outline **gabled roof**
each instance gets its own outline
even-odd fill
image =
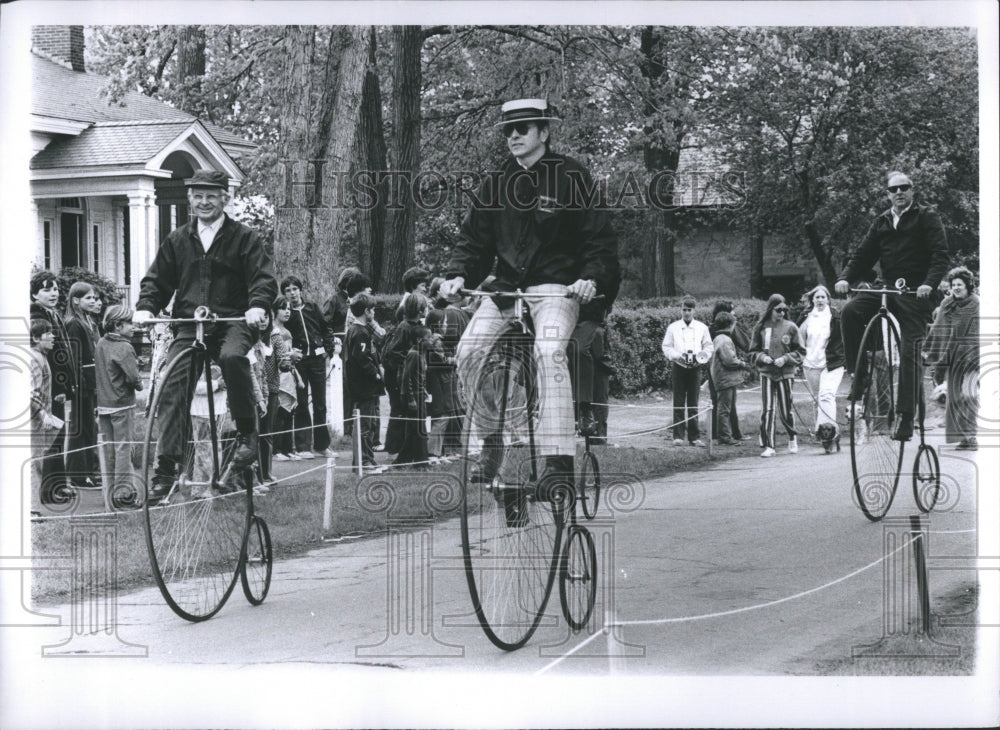
[[[83,143],[83,149],[68,151],[74,145],[72,138],[55,141],[35,157],[31,167],[62,167],[66,162],[55,163],[52,158],[59,155],[68,156],[71,165],[116,164],[114,160],[91,161],[93,154],[102,154],[109,150],[123,161],[132,161],[130,156],[153,146],[168,133],[167,123],[190,125],[198,120],[195,116],[138,92],[127,92],[117,103],[111,103],[103,92],[108,82],[105,76],[75,71],[32,52],[32,113],[37,116],[96,125],[77,137],[77,143]],[[216,125],[202,121],[203,125],[217,142],[231,153],[254,149],[254,144]],[[126,128],[115,128],[114,124],[127,125]],[[181,130],[177,127],[172,127],[175,134]]]
[[[113,121],[180,120],[194,120],[193,116],[181,110],[176,109],[163,102],[136,92],[127,92],[119,104],[109,104],[107,96],[102,95],[102,91],[107,84],[107,78],[93,74],[74,71],[32,53],[32,112],[37,115],[86,122]]]
[[[119,167],[137,166],[141,168],[182,132],[196,122],[192,119],[169,121],[108,122],[98,123],[83,131],[78,137],[61,138],[51,143],[31,160],[31,169],[45,169],[100,166]]]

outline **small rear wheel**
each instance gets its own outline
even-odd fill
[[[560,598],[563,614],[573,631],[580,631],[588,622],[593,611],[596,595],[597,560],[594,538],[584,526],[572,525],[568,531],[568,537],[565,542],[561,560],[559,583]]]
[[[578,491],[584,516],[591,521],[595,517],[599,506],[601,483],[600,472],[596,456],[588,450],[584,452],[578,486]]]
[[[913,468],[913,490],[915,502],[921,511],[927,513],[934,509],[941,496],[940,470],[939,461],[935,449],[927,444],[921,444],[916,455]]]
[[[260,605],[267,596],[271,580],[273,562],[272,543],[266,522],[262,517],[255,515],[252,519],[247,539],[246,556],[241,575],[242,588],[247,600],[253,605]]]

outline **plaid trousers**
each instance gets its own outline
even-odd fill
[[[572,386],[567,361],[566,349],[579,315],[579,302],[570,298],[530,298],[531,293],[565,293],[565,285],[545,284],[528,287],[526,302],[532,317],[535,333],[534,350],[539,392],[539,421],[536,433],[539,455],[575,455],[575,427]],[[513,310],[501,312],[491,299],[484,299],[472,318],[457,348],[456,355],[458,375],[468,404],[475,389],[480,368],[485,356],[496,342],[505,325],[513,315]]]

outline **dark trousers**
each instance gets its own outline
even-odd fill
[[[739,420],[732,417],[737,413],[735,409],[737,388],[733,387],[725,388],[715,392],[715,409],[713,413],[718,417],[713,419],[713,423],[717,423],[716,437],[722,442],[728,442],[740,438],[733,433],[732,422]]]
[[[390,407],[390,413],[386,431],[385,446],[385,452],[393,454],[398,454],[403,445],[405,434],[405,412],[398,389],[387,389]]]
[[[379,397],[375,396],[371,398],[355,401],[355,407],[360,411],[360,424],[361,458],[363,466],[375,465],[374,448],[380,425],[380,408]],[[356,460],[353,465],[357,466]]]
[[[908,296],[888,296],[887,307],[899,322],[901,343],[899,381],[898,412],[913,415],[916,392],[920,371],[920,347],[933,310],[931,300]],[[853,373],[865,327],[880,308],[880,296],[873,294],[859,294],[844,306],[841,316],[841,323],[847,368]],[[865,380],[856,373],[852,382],[851,399],[858,400]]]
[[[710,376],[708,380],[711,401],[713,406],[712,419],[712,438],[723,438],[720,419],[720,405],[718,399],[718,394],[713,381]],[[742,438],[742,433],[739,423],[739,419],[736,407],[736,389],[734,385],[733,399],[729,413],[728,422],[728,438],[738,440]]]
[[[686,368],[672,362],[671,372],[673,396],[673,439],[684,439],[686,431],[688,441],[696,441],[699,437],[699,429],[697,413],[700,383],[700,368]]]
[[[96,393],[81,388],[72,404],[67,459],[67,471],[72,481],[81,482],[87,478],[93,478],[99,471],[99,463],[96,450],[97,418],[95,413],[96,403]]]
[[[571,378],[574,384],[574,395],[578,410],[581,404],[591,404],[593,417],[601,426],[602,433],[606,433],[610,376],[613,372],[607,353],[606,328],[599,322],[587,320],[578,323],[571,336],[568,346],[568,350]]]
[[[297,450],[302,451],[314,450],[321,453],[330,446],[329,431],[327,427],[326,386],[326,358],[320,355],[305,357],[295,365],[306,387],[298,389],[297,394],[298,405],[295,414],[295,442]],[[312,417],[310,420],[309,405],[309,396],[310,392],[312,396]]]
[[[172,362],[177,358],[183,358],[183,362],[173,369],[168,379],[156,386],[163,389],[165,395],[162,401],[160,438],[158,446],[160,456],[178,463],[190,434],[190,408],[194,389],[199,379],[204,378],[204,370],[194,373],[190,367],[193,351],[188,349],[194,340],[194,328],[182,327],[168,349],[167,362]],[[245,322],[215,324],[206,334],[205,341],[210,356],[219,364],[226,387],[229,410],[236,424],[254,424],[256,416],[250,363],[246,356],[253,342],[253,335]]]
[[[269,479],[271,472],[271,458],[274,451],[274,433],[277,414],[280,409],[279,404],[279,397],[277,392],[269,392],[267,412],[262,420],[260,437],[258,441],[260,470],[262,481]]]
[[[47,504],[52,502],[54,490],[66,484],[67,479],[64,450],[65,446],[66,426],[64,425],[55,436],[50,446],[45,450],[41,465],[40,501]],[[62,420],[65,416],[65,408],[63,402],[53,402],[51,406],[51,413]]]
[[[408,464],[428,461],[428,435],[425,423],[426,409],[421,402],[417,410],[407,409],[405,416],[405,426],[403,443],[394,464]]]

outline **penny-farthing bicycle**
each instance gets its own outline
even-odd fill
[[[860,509],[871,522],[881,520],[891,507],[902,471],[905,443],[892,438],[898,422],[899,374],[903,356],[899,332],[887,309],[887,297],[915,294],[907,290],[905,279],[895,281],[895,288],[869,289],[851,289],[857,293],[879,294],[881,298],[879,310],[867,325],[859,348],[854,377],[862,379],[859,388],[852,387],[848,407],[853,487]],[[917,506],[924,512],[932,510],[940,495],[940,475],[937,454],[925,441],[923,392],[918,392],[915,397],[917,408],[916,419],[921,440],[913,467],[913,489]],[[921,378],[915,374],[914,382],[921,383]]]
[[[502,295],[497,307],[513,304],[515,313],[481,362],[472,392],[466,394],[461,525],[465,571],[474,609],[486,636],[500,649],[513,650],[525,645],[538,627],[558,573],[562,572],[564,613],[571,624],[584,625],[592,609],[596,570],[593,541],[585,527],[575,525],[575,490],[554,489],[544,494],[538,486],[542,457],[539,451],[539,395],[537,386],[534,335],[523,300],[539,296],[560,297],[564,294],[530,295],[519,292]],[[560,551],[566,522],[570,521],[569,562]],[[495,292],[465,291],[465,295],[498,297]],[[492,466],[485,475],[479,470],[487,460]]]
[[[150,323],[195,324],[195,341],[164,366],[149,410],[142,453],[141,469],[145,534],[153,575],[164,599],[177,615],[192,622],[211,618],[225,603],[239,579],[249,603],[259,606],[269,591],[273,558],[270,536],[265,520],[254,513],[252,468],[235,468],[233,462],[237,434],[226,411],[225,392],[218,389],[212,377],[211,359],[204,343],[205,326],[213,323],[239,321],[243,318],[216,318],[204,307],[199,307],[191,319],[152,319]],[[180,453],[166,455],[175,467],[162,490],[154,490],[155,480],[164,480],[161,458],[168,428]],[[173,425],[165,423],[167,400],[193,403]]]

